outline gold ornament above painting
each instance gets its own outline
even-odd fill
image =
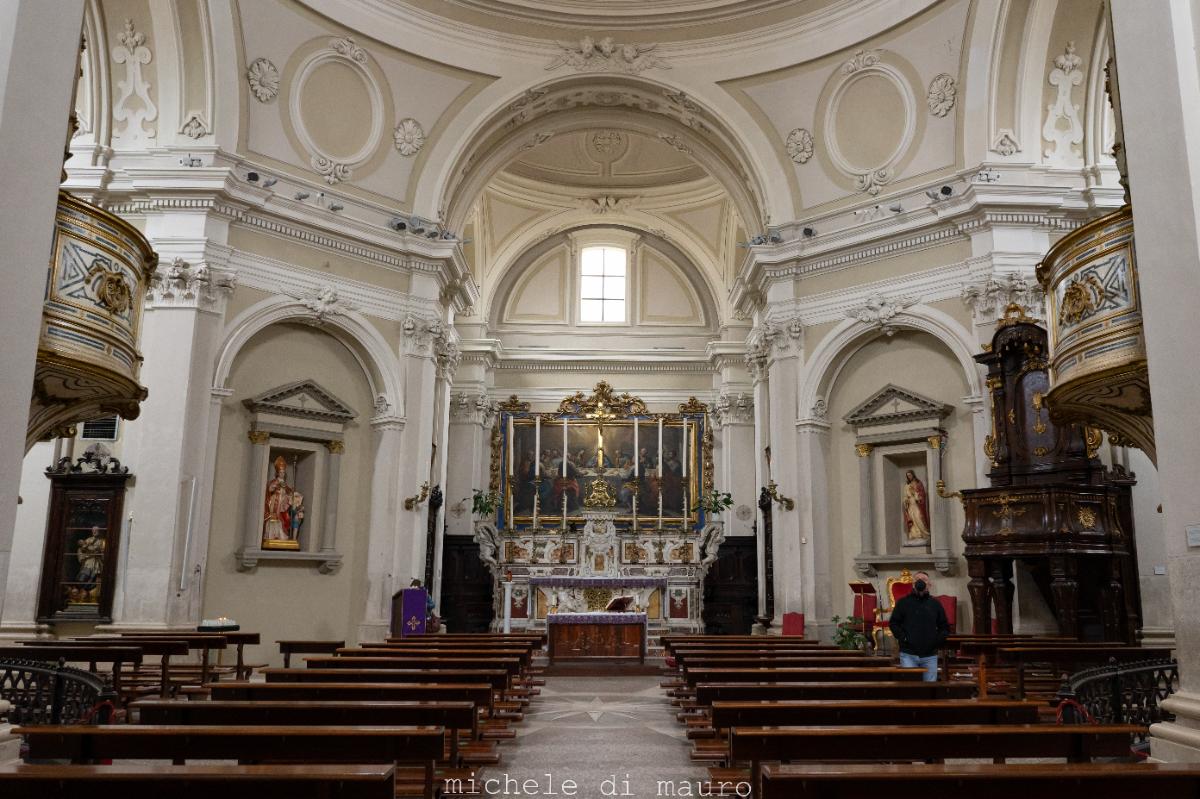
[[[704,522],[704,511],[696,509],[700,495],[712,490],[712,434],[708,425],[707,406],[692,398],[674,413],[650,413],[641,399],[625,393],[616,396],[608,382],[598,382],[590,396],[581,391],[562,400],[555,413],[534,413],[515,395],[502,404],[492,448],[492,488],[503,498],[497,511],[497,525],[510,531],[563,529],[584,519],[586,513],[612,513],[616,526],[628,529],[680,528],[693,529]]]

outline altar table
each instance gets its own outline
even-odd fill
[[[547,618],[549,638],[548,655],[550,664],[556,660],[606,658],[624,658],[637,659],[639,663],[644,663],[646,651],[646,637],[647,613],[586,612],[582,613],[551,613]]]

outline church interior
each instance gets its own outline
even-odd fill
[[[0,0],[0,331],[0,796],[246,796],[609,796],[867,797],[895,789],[977,796],[1200,796],[1200,490],[1200,371],[1194,369],[1200,290],[1200,2],[1165,0]]]

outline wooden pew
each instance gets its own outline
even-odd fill
[[[1055,637],[1030,637],[1016,642],[1008,638],[989,636],[958,640],[953,651],[960,655],[975,659],[977,683],[980,687],[980,696],[986,696],[988,692],[987,672],[990,666],[996,662],[997,653],[1000,648],[1015,646],[1038,646],[1045,645],[1059,647],[1069,647],[1081,650],[1105,649],[1123,647],[1123,643],[1083,642]],[[945,660],[949,665],[949,655]]]
[[[490,715],[492,710],[493,690],[488,683],[448,684],[422,683],[376,683],[354,682],[330,683],[285,683],[225,682],[212,685],[212,700],[241,701],[439,701],[470,701]]]
[[[484,658],[482,659],[513,658],[518,660],[522,669],[528,668],[532,660],[532,653],[529,649],[509,648],[498,649],[476,648],[423,648],[417,649],[401,648],[363,648],[341,648],[335,652],[336,657],[349,658],[359,658],[370,657],[396,659],[441,658],[464,659]]]
[[[853,667],[889,667],[894,662],[889,658],[865,655],[828,657],[820,655],[796,656],[789,655],[775,656],[749,655],[709,656],[691,657],[680,654],[677,661],[682,669],[710,667],[716,668],[749,667],[779,668],[796,667],[830,667],[834,668]]]
[[[140,701],[132,704],[130,709],[138,711],[138,723],[157,725],[211,725],[278,726],[301,725],[336,726],[441,726],[451,731],[449,761],[455,765],[459,764],[459,731],[466,732],[471,739],[478,738],[478,717],[475,704],[469,701],[340,702],[318,701],[274,701],[252,702],[224,701],[185,702],[173,701]]]
[[[710,713],[714,728],[721,730],[739,726],[810,726],[872,725],[1023,724],[1038,722],[1037,703],[1019,701],[929,700],[838,699],[833,700],[721,701],[712,702]]]
[[[276,640],[283,658],[283,668],[290,668],[292,654],[332,654],[347,644],[344,640],[335,641],[329,640],[324,641],[316,640]]]
[[[763,765],[761,772],[761,799],[844,799],[898,795],[912,796],[969,797],[973,799],[1062,799],[1066,797],[1087,797],[1091,799],[1127,799],[1141,795],[1152,795],[1157,799],[1193,799],[1200,794],[1200,767],[1193,764],[1040,763],[1036,764],[972,764],[950,765],[876,764],[845,764]]]
[[[233,631],[218,632],[210,631],[193,630],[185,632],[188,636],[201,635],[225,638],[228,644],[233,645],[236,650],[236,658],[233,672],[236,679],[248,679],[251,675],[254,667],[248,666],[245,662],[244,651],[246,646],[251,645],[257,646],[262,642],[260,633]],[[122,638],[138,639],[140,638],[169,636],[173,633],[167,633],[144,631],[142,632],[123,632],[119,634]]]
[[[160,658],[158,677],[158,693],[164,698],[170,695],[171,681],[171,665],[170,661],[173,656],[186,656],[189,651],[185,642],[179,641],[146,640],[133,643],[128,639],[117,637],[87,637],[72,639],[72,643],[97,648],[120,649],[135,646],[142,651],[143,661],[147,656]],[[143,685],[137,670],[137,664],[130,664],[133,670],[114,675],[114,691],[118,683],[124,688],[116,693],[124,700],[142,692],[147,688],[154,689],[154,684]],[[43,649],[47,642],[43,639],[19,640],[17,642],[33,650]],[[114,666],[114,671],[119,672],[121,668]]]
[[[730,730],[730,756],[733,761],[750,761],[755,796],[760,796],[761,763],[765,761],[786,761],[803,760],[826,761],[871,759],[901,761],[940,760],[950,758],[993,758],[997,763],[1009,758],[1053,758],[1073,762],[1086,762],[1098,757],[1124,757],[1130,754],[1130,738],[1134,733],[1144,733],[1144,728],[1133,725],[1073,725],[1024,724],[1020,725],[823,726],[801,727],[735,727]]]
[[[428,682],[434,678],[439,683],[488,683],[499,692],[507,686],[509,677],[508,672],[502,669],[441,669],[434,671],[419,669],[310,669],[265,669],[260,672],[268,683],[287,682],[342,682],[353,681],[376,682]]]
[[[225,636],[208,633],[182,632],[176,633],[148,634],[126,639],[123,635],[117,640],[127,640],[130,645],[139,645],[155,641],[184,641],[190,651],[195,651],[199,653],[200,662],[198,667],[191,667],[197,676],[195,682],[204,684],[210,681],[211,671],[209,656],[211,652],[226,650],[229,641]],[[113,636],[88,636],[75,639],[81,642],[93,641],[112,640]],[[174,670],[177,675],[188,668],[176,665]]]
[[[963,682],[924,682],[920,680],[904,682],[895,681],[831,682],[754,682],[736,683],[702,682],[696,684],[694,701],[698,707],[708,706],[717,701],[854,699],[894,699],[929,700],[968,699],[974,695],[974,685]]]
[[[428,671],[431,677],[436,676],[436,672],[443,669],[504,669],[511,681],[519,676],[521,672],[520,661],[516,658],[491,658],[483,657],[467,658],[435,657],[420,656],[409,658],[360,657],[326,657],[306,658],[308,668],[357,670],[374,669],[420,669]]]
[[[66,766],[21,764],[0,766],[0,794],[7,799],[64,799],[117,796],[127,799],[160,799],[166,795],[174,799],[281,799],[319,796],[323,799],[395,799],[394,767],[387,766],[347,765],[195,765],[191,766],[145,765]]]
[[[320,763],[396,763],[420,765],[424,771],[423,790],[424,799],[434,799],[434,764],[443,755],[445,731],[443,727],[392,727],[264,726],[260,727],[139,725],[89,726],[50,725],[14,728],[13,734],[25,736],[31,759],[66,759],[78,764],[99,760],[158,759],[181,763],[189,759],[250,759],[261,762],[280,761]]]
[[[107,647],[89,646],[73,642],[65,643],[44,642],[36,645],[26,646],[22,645],[0,646],[0,658],[12,658],[47,662],[86,663],[91,671],[95,672],[98,665],[111,665],[113,690],[118,696],[122,696],[121,672],[122,666],[127,664],[140,665],[143,658],[143,649],[131,646],[117,647]]]
[[[1017,665],[1017,698],[1025,698],[1027,667],[1035,663],[1045,663],[1067,672],[1072,672],[1113,661],[1123,663],[1155,659],[1168,659],[1171,649],[1163,647],[1113,647],[1029,646],[1023,645],[997,648],[996,655],[999,662],[1011,663]]]
[[[684,678],[689,686],[702,682],[754,682],[775,681],[779,682],[860,681],[887,681],[922,680],[925,670],[895,667],[825,667],[820,668],[786,667],[778,668],[762,667],[685,667]]]

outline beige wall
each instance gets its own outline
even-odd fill
[[[830,514],[830,561],[834,614],[847,615],[851,608],[851,595],[845,583],[858,577],[854,570],[854,557],[860,550],[860,496],[858,459],[854,450],[855,430],[841,419],[853,409],[890,382],[954,407],[954,411],[942,423],[949,436],[944,468],[950,488],[973,485],[974,466],[971,413],[961,400],[968,392],[962,368],[947,348],[940,341],[925,333],[901,331],[890,337],[879,337],[855,352],[838,375],[829,397],[829,417],[832,424],[829,466]],[[968,622],[969,600],[965,587],[965,563],[958,562],[953,578],[934,574],[935,593],[956,595],[959,599],[959,627]],[[950,505],[951,550],[961,554],[963,515],[958,502]],[[898,568],[890,572],[880,570],[878,578],[872,578],[882,595],[886,577],[899,573]]]
[[[365,602],[366,546],[373,441],[367,422],[373,405],[367,380],[349,350],[338,341],[316,328],[290,324],[270,326],[251,339],[236,359],[228,384],[235,392],[224,404],[219,437],[212,526],[205,589],[204,618],[225,615],[237,620],[244,630],[261,632],[264,645],[249,656],[252,662],[281,663],[274,640],[287,638],[352,639]],[[313,565],[263,561],[254,572],[237,572],[233,552],[241,545],[246,491],[257,491],[258,477],[247,472],[249,416],[241,401],[272,388],[303,379],[313,379],[353,408],[360,416],[347,427],[340,483],[337,547],[344,557],[342,569],[335,575],[320,574]]]

